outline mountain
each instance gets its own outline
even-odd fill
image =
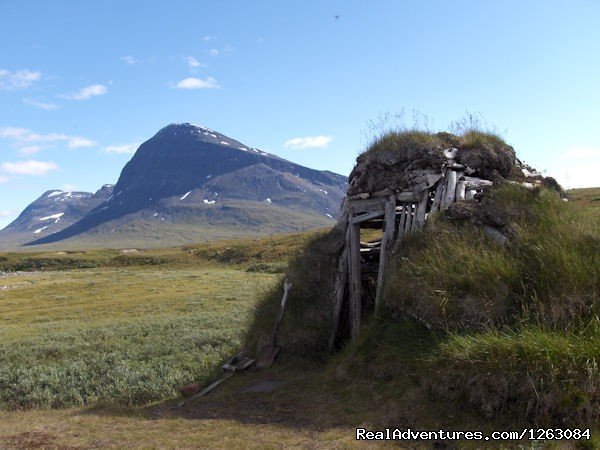
[[[30,241],[34,238],[46,236],[62,230],[72,225],[80,220],[93,209],[106,201],[112,194],[114,186],[106,184],[95,193],[55,190],[47,191],[23,210],[17,218],[0,232],[0,243],[7,242],[14,244],[20,244]]]
[[[176,235],[168,243],[185,242],[195,238],[194,231],[202,230],[201,237],[226,237],[290,231],[332,225],[338,213],[341,201],[347,188],[347,178],[331,172],[310,169],[244,144],[208,128],[185,123],[168,125],[140,146],[132,158],[124,167],[111,195],[78,220],[59,230],[46,230],[55,232],[31,241],[28,245],[46,244],[74,238],[86,238],[104,241],[108,244],[117,237],[144,245],[149,240],[157,245],[165,233],[172,235],[177,228],[183,234],[179,240]]]

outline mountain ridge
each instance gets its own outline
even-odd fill
[[[241,231],[245,223],[255,223],[249,215],[258,214],[265,223],[265,230],[296,231],[299,223],[285,225],[285,217],[274,216],[274,206],[279,207],[278,211],[294,210],[297,223],[304,213],[311,217],[306,222],[308,228],[332,225],[347,187],[346,177],[330,172],[308,168],[242,143],[207,127],[186,123],[167,125],[142,144],[124,167],[109,196],[93,207],[77,220],[59,229],[46,229],[43,236],[34,236],[25,245],[38,245],[58,242],[84,235],[104,224],[115,223],[117,227],[138,221],[159,220],[174,224],[205,225],[208,217],[224,216],[213,222],[225,223]],[[252,207],[245,216],[239,202],[252,202]],[[257,214],[258,209],[272,207],[268,210]],[[261,233],[257,224],[253,229],[255,233]],[[225,220],[230,215],[231,221]]]

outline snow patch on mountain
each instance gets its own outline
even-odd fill
[[[56,219],[56,222],[53,223],[55,223],[59,221],[61,217],[65,215],[64,211],[63,213],[52,214],[51,216],[42,217],[39,222],[43,222],[45,220]]]
[[[44,226],[44,227],[38,229],[33,232],[35,234],[39,234],[44,230],[48,228],[48,226]]]

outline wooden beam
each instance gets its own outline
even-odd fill
[[[349,285],[349,322],[351,335],[351,339],[354,340],[357,338],[360,325],[361,315],[361,271],[360,248],[360,228],[358,224],[349,225],[350,230],[348,246]]]
[[[373,198],[352,200],[349,200],[350,212],[355,214],[373,211],[382,210],[384,209],[386,198],[382,197]]]
[[[359,224],[366,221],[382,216],[385,214],[385,210],[383,208],[382,210],[365,213],[358,216],[355,216],[350,219],[350,224]]]
[[[418,201],[418,198],[412,190],[406,190],[408,191],[403,191],[397,194],[397,200],[400,202],[414,202]]]
[[[386,204],[385,215],[385,229],[382,237],[377,282],[375,304],[375,310],[378,310],[381,300],[384,278],[384,273],[387,256],[387,248],[393,239],[395,224],[395,220],[396,196],[390,198]]]
[[[406,222],[404,231],[406,235],[407,234],[410,233],[412,225],[413,217],[413,204],[411,203],[407,203],[409,204],[406,204],[407,211],[406,216]]]
[[[430,212],[435,212],[439,210],[440,209],[443,196],[444,192],[445,182],[445,178],[442,178],[438,183],[435,188],[434,200],[433,201]]]
[[[493,186],[493,182],[491,181],[476,177],[471,177],[465,176],[464,179],[466,186],[467,189],[476,189],[474,188],[480,189],[485,187],[489,187]]]
[[[441,208],[442,210],[447,208],[454,202],[455,198],[457,178],[457,172],[453,170],[448,170],[446,178],[446,186],[444,195],[442,201]]]
[[[407,206],[406,202],[401,204],[402,209],[400,217],[400,220],[398,228],[398,234],[397,239],[399,239],[405,234],[404,232],[407,214]]]
[[[417,205],[416,210],[416,219],[413,224],[413,230],[420,229],[424,225],[426,216],[428,203],[429,199],[429,190],[423,192],[422,197]]]
[[[460,201],[465,200],[466,196],[466,182],[464,181],[458,181],[457,186],[455,199],[457,200],[455,201]]]

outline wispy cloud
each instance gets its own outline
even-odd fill
[[[127,64],[131,65],[136,64],[140,62],[141,61],[132,56],[128,55],[129,56],[123,56],[119,59],[121,60]]]
[[[22,147],[18,149],[18,153],[21,155],[29,155],[37,153],[42,150],[42,147],[37,145],[31,145],[33,146],[28,146]]]
[[[96,84],[81,88],[76,92],[70,94],[62,95],[61,97],[71,100],[87,100],[93,97],[98,96],[104,95],[108,92],[108,88],[101,84]]]
[[[217,89],[221,87],[216,80],[211,77],[207,77],[203,79],[193,77],[189,77],[180,81],[172,87],[182,89]]]
[[[329,136],[316,136],[312,137],[298,137],[290,139],[283,144],[287,148],[296,149],[319,148],[324,148],[334,139]]]
[[[0,90],[8,90],[21,89],[29,87],[41,78],[41,72],[26,70],[18,70],[13,72],[4,69],[0,69]]]
[[[9,174],[24,175],[39,176],[47,174],[49,171],[58,170],[58,166],[54,162],[49,162],[33,160],[26,160],[28,161],[7,162],[1,163],[2,170]]]
[[[209,53],[209,55],[214,57],[219,55],[219,50],[214,48],[211,49],[210,49],[208,53]]]
[[[120,145],[113,145],[105,147],[104,150],[105,153],[120,154],[130,154],[135,153],[140,144],[137,142],[133,143]]]
[[[69,135],[62,133],[55,133],[39,134],[25,128],[11,127],[0,128],[0,137],[14,142],[21,149],[18,151],[32,151],[34,146],[38,147],[36,151],[40,150],[46,146],[58,143],[62,143],[66,144],[68,148],[73,149],[91,147],[96,146],[95,142],[87,138]]]
[[[59,108],[59,106],[53,103],[45,102],[38,101],[26,98],[25,97],[22,101],[26,104],[34,107],[39,109],[48,110],[54,110]]]
[[[188,56],[186,59],[188,66],[192,69],[203,67],[206,67],[206,65],[199,62],[196,58],[192,56]]]
[[[231,45],[226,43],[222,50],[225,53],[229,53],[234,51],[236,49]]]
[[[70,184],[66,183],[68,184],[64,184],[61,186],[61,190],[68,192],[70,192],[77,191],[79,188],[80,187],[74,184]]]
[[[0,184],[7,183],[9,180],[9,178],[5,176],[0,175]]]
[[[209,35],[206,35],[202,37],[202,41],[207,42],[211,41],[211,40],[215,39],[214,37]]]
[[[16,210],[0,210],[0,218],[4,219],[9,218],[16,217],[18,213],[18,211]]]

